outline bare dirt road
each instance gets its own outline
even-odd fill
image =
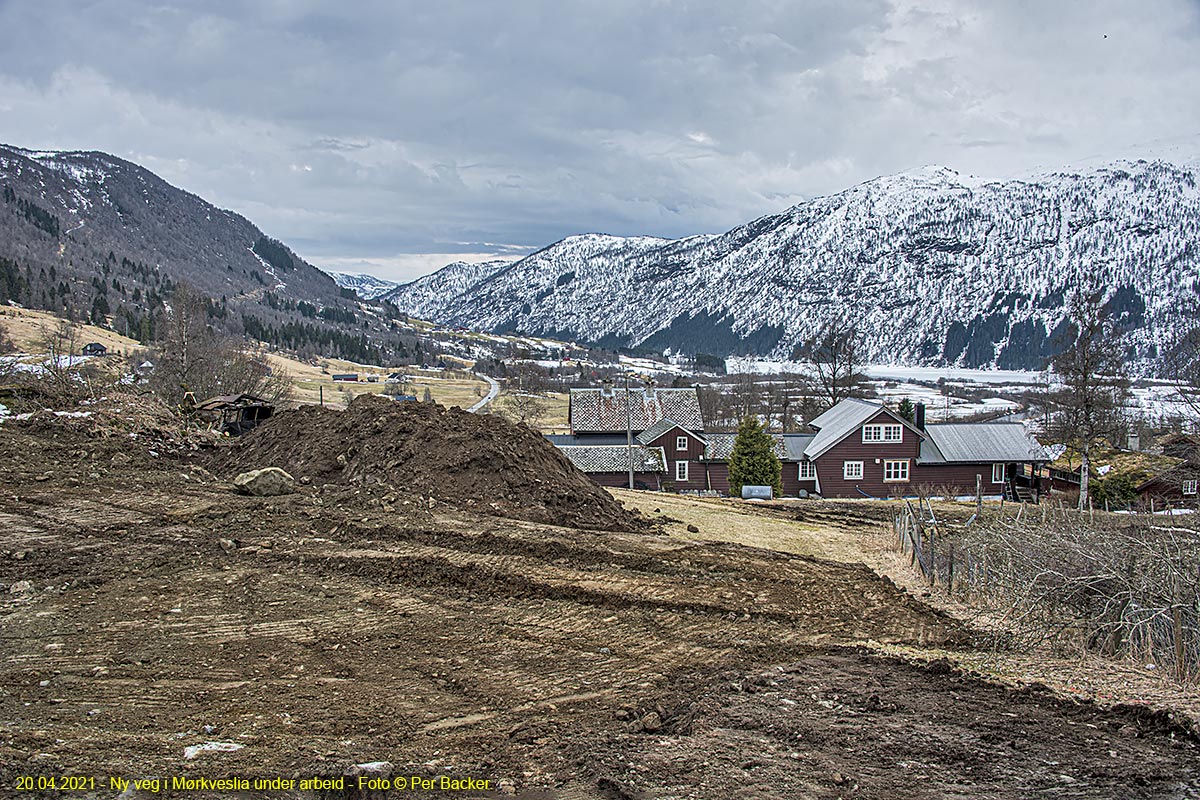
[[[1035,690],[1015,691],[960,674],[944,662],[909,664],[878,652],[886,644],[942,651],[972,648],[972,631],[861,565],[726,543],[685,541],[646,525],[612,533],[497,516],[488,504],[451,503],[416,488],[406,475],[360,469],[312,480],[290,495],[260,499],[235,494],[219,469],[231,456],[168,449],[151,436],[101,435],[80,418],[44,418],[0,425],[0,585],[0,796],[116,797],[108,776],[167,778],[162,791],[124,796],[249,797],[359,796],[353,792],[168,790],[172,778],[344,776],[363,771],[489,781],[486,791],[380,791],[378,797],[721,798],[1195,797],[1200,793],[1197,739],[1181,721],[1141,708],[1104,709]],[[89,789],[16,791],[21,779],[67,775],[97,778]],[[536,506],[572,516],[566,500],[550,486]],[[500,512],[519,512],[520,490],[514,500]],[[471,415],[481,426],[507,424]]]

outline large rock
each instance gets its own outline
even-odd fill
[[[242,473],[236,476],[233,481],[234,485],[239,492],[256,496],[272,496],[288,494],[295,491],[295,481],[289,473],[277,467],[269,467]]]

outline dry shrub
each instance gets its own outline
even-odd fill
[[[959,564],[970,563],[972,568],[960,569],[959,580],[1004,609],[1030,643],[1051,642],[1066,648],[1081,648],[1169,667],[1181,678],[1200,679],[1200,530],[1165,524],[1159,519],[1101,515],[1096,520],[1075,512],[1048,513],[1030,509],[1019,524],[1012,515],[989,515],[955,542]]]

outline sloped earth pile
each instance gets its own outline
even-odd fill
[[[495,417],[424,403],[396,403],[370,394],[356,397],[344,412],[309,405],[279,414],[216,457],[214,471],[229,473],[269,466],[280,466],[298,479],[307,477],[316,483],[395,486],[482,513],[570,527],[604,530],[642,530],[644,524],[588,479],[538,433]]]

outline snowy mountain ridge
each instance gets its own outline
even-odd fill
[[[353,290],[359,298],[366,300],[373,300],[397,288],[400,284],[396,282],[361,273],[346,273],[329,270],[323,270],[332,277],[339,287]]]
[[[1116,161],[1080,171],[1061,170],[1020,180],[982,182],[943,167],[929,167],[871,180],[836,194],[815,198],[721,234],[671,240],[591,234],[569,237],[519,261],[469,273],[456,264],[394,290],[388,298],[414,316],[486,330],[555,336],[605,345],[789,358],[830,323],[847,322],[859,329],[864,359],[877,363],[1039,370],[1070,329],[1064,318],[1064,299],[1079,286],[1098,286],[1126,337],[1136,369],[1146,373],[1190,321],[1200,282],[1200,195],[1196,162],[1182,165],[1161,161]]]

